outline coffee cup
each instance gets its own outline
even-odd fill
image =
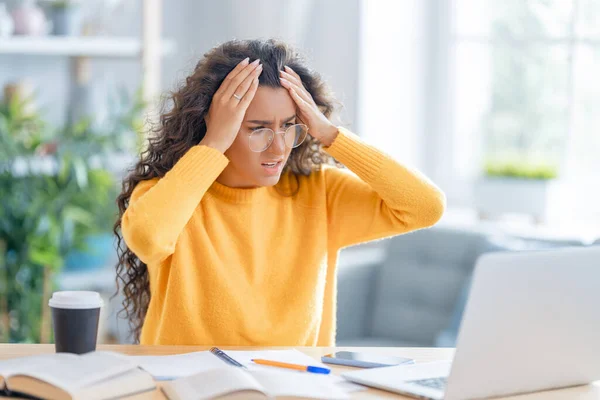
[[[97,339],[100,310],[103,304],[102,300],[99,293],[90,291],[60,291],[54,293],[49,301],[49,305],[52,311],[53,326],[56,352],[63,352],[81,354],[96,350]]]

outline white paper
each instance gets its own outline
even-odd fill
[[[196,352],[172,355],[160,356],[130,356],[131,360],[136,363],[143,369],[148,372],[157,380],[170,380],[188,376],[229,365],[208,351],[202,351]]]
[[[208,351],[203,351],[182,354],[161,356],[129,356],[132,360],[149,373],[157,380],[171,380],[185,377],[230,365]],[[252,371],[277,371],[298,374],[297,371],[283,369],[276,367],[255,364],[250,360],[259,358],[296,364],[330,368],[330,367],[295,349],[289,350],[256,350],[252,351],[236,350],[223,350],[226,354]],[[362,386],[353,384],[338,376],[332,375],[323,375],[332,383],[336,385],[345,392],[352,392],[366,389]],[[300,374],[317,375],[312,373],[300,372]]]
[[[96,382],[78,390],[74,393],[74,397],[78,399],[92,400],[103,399],[114,399],[156,389],[156,384],[152,377],[147,373],[138,368],[135,368],[102,381]]]
[[[107,352],[93,352],[81,356],[77,356],[65,354],[58,354],[51,356],[52,362],[48,363],[44,362],[38,363],[22,369],[19,373],[42,380],[57,387],[63,388],[71,393],[79,388],[81,388],[93,383],[115,376],[136,368],[136,364],[130,361],[127,357],[117,353]]]
[[[286,371],[293,373],[297,371],[283,369],[276,367],[255,364],[251,362],[252,359],[259,358],[302,365],[308,365],[331,369],[331,367],[295,349],[289,350],[274,350],[252,351],[227,351],[226,353],[239,362],[246,366],[251,370]],[[365,390],[368,389],[361,385],[355,384],[346,380],[340,376],[330,374],[328,375],[320,375],[325,377],[331,382],[347,393]],[[299,372],[302,374],[316,375],[311,373]]]
[[[65,353],[58,354],[48,354],[33,356],[22,357],[5,360],[0,361],[0,375],[6,378],[12,375],[24,373],[24,372],[44,366],[50,365],[61,360],[66,360],[76,358],[77,356]]]
[[[361,382],[366,382],[373,381],[382,383],[385,382],[398,382],[422,379],[433,376],[446,376],[450,373],[451,361],[446,360],[415,364],[391,366],[386,367],[366,369],[362,370],[345,372],[341,375],[350,380]]]
[[[258,382],[270,396],[277,397],[284,397],[286,396],[304,398],[327,399],[345,399],[349,398],[348,394],[334,383],[328,375],[316,374],[301,372],[297,371],[289,372],[270,370],[254,370],[249,372]]]
[[[152,375],[156,380],[166,380],[175,379],[192,375],[205,371],[230,365],[208,351],[197,352],[173,355],[161,356],[130,356],[130,359]],[[253,364],[250,360],[259,358],[283,362],[324,367],[328,367],[297,350],[263,350],[255,351],[223,350],[226,354],[235,360],[251,369],[264,369],[273,370],[274,367]]]
[[[253,390],[262,392],[260,385],[245,370],[235,367],[229,367],[225,366],[218,369],[213,369],[208,371],[204,371],[199,374],[184,378],[165,384],[164,389],[169,398],[176,398],[188,400],[200,400],[213,398],[227,394],[245,390]]]
[[[339,388],[345,392],[349,393],[368,390],[368,387],[351,382],[347,380],[340,376],[331,376],[332,382]]]
[[[263,359],[288,363],[315,366],[325,368],[329,368],[324,364],[297,350],[292,349],[290,350],[269,350],[247,351],[224,351],[232,358],[251,369],[256,369],[281,370],[280,368],[255,364],[250,360],[255,359]]]
[[[332,382],[326,375],[304,373],[296,371],[268,370],[246,370],[234,367],[226,367],[215,369],[167,383],[163,388],[169,397],[187,400],[200,400],[212,398],[241,391],[253,390],[274,397],[283,397],[288,396],[302,398],[329,399],[346,399],[350,397]]]

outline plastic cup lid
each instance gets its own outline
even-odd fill
[[[80,309],[97,308],[102,307],[103,301],[98,292],[88,291],[61,291],[59,292],[54,292],[48,303],[50,307],[68,309]]]

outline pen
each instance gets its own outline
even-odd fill
[[[246,367],[235,360],[229,356],[224,352],[216,347],[211,347],[210,352],[219,358],[223,361],[237,367],[247,369]]]
[[[296,370],[309,372],[323,374],[328,374],[331,372],[330,369],[321,367],[300,365],[269,360],[259,359],[252,359],[253,362],[257,364],[285,368]]]

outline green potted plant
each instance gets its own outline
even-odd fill
[[[49,295],[55,288],[55,276],[64,267],[66,257],[74,251],[89,251],[89,236],[110,230],[116,216],[115,202],[117,183],[114,174],[103,165],[94,162],[94,156],[124,149],[122,136],[133,136],[128,142],[135,142],[135,133],[131,130],[142,107],[138,101],[113,117],[103,131],[94,131],[86,120],[63,130],[53,130],[37,115],[28,111],[27,101],[15,97],[0,107],[0,228],[0,297],[0,342],[49,342],[51,333],[47,303]]]
[[[534,160],[523,157],[506,157],[498,159],[489,159],[485,162],[483,176],[475,184],[475,205],[481,217],[486,218],[493,215],[500,215],[510,213],[524,214],[532,216],[537,224],[548,220],[558,189],[558,168],[556,164],[543,160]]]
[[[77,36],[81,34],[82,28],[82,18],[81,5],[79,0],[48,0],[49,12],[51,18],[54,35],[67,36]]]
[[[109,100],[109,117],[105,123],[87,132],[93,134],[98,145],[93,148],[96,153],[87,155],[91,161],[98,161],[99,154],[106,161],[111,160],[103,165],[103,169],[92,169],[90,184],[96,189],[92,191],[86,191],[80,200],[84,208],[94,209],[94,231],[88,231],[83,239],[83,249],[75,248],[67,255],[64,266],[66,271],[78,271],[102,268],[115,261],[114,236],[112,230],[118,211],[115,201],[119,191],[119,187],[113,183],[121,181],[123,167],[112,168],[116,166],[112,156],[117,155],[124,156],[126,162],[133,163],[133,159],[127,161],[127,155],[132,154],[137,145],[143,126],[141,117],[145,106],[140,91],[132,98],[125,91]],[[83,151],[91,149],[85,141]],[[62,136],[69,136],[64,132]]]

